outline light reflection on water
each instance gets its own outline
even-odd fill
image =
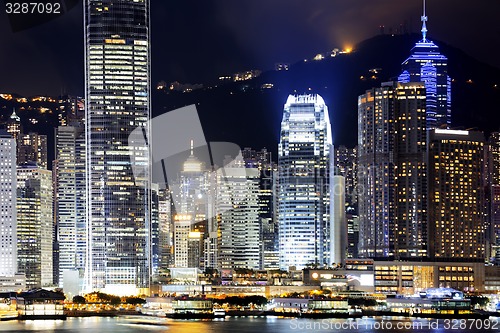
[[[147,332],[170,333],[212,332],[223,333],[252,333],[256,332],[263,333],[277,332],[281,333],[312,332],[363,332],[367,333],[382,332],[451,332],[455,333],[468,332],[500,332],[500,325],[497,319],[490,319],[491,323],[497,323],[493,329],[487,330],[480,330],[471,325],[469,320],[467,329],[460,329],[459,325],[453,330],[444,328],[445,321],[402,318],[392,318],[334,319],[300,319],[269,317],[235,317],[216,320],[198,321],[168,320],[166,325],[151,325],[133,324],[123,318],[107,318],[92,317],[88,318],[69,318],[65,321],[56,320],[40,321],[14,321],[0,322],[0,332],[8,332],[13,333],[31,331],[48,333],[137,333]]]

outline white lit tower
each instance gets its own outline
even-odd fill
[[[278,149],[278,208],[280,269],[287,269],[292,266],[299,269],[309,265],[321,265],[329,263],[330,241],[330,203],[331,197],[329,171],[333,168],[330,164],[333,159],[333,149],[331,128],[328,109],[322,97],[316,94],[290,95],[284,107],[280,138]]]

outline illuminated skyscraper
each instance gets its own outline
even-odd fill
[[[401,84],[389,82],[383,84],[381,88],[372,89],[359,97],[358,106],[358,135],[359,163],[358,167],[359,201],[359,253],[360,257],[385,258],[394,258],[425,257],[427,253],[427,180],[426,148],[425,91],[422,83]]]
[[[451,123],[451,80],[448,73],[447,57],[441,54],[437,45],[433,42],[427,39],[427,31],[426,23],[428,19],[425,10],[425,0],[424,1],[424,12],[422,18],[422,38],[411,51],[410,57],[403,62],[402,67],[403,71],[399,77],[399,82],[403,83],[414,82],[424,82],[426,90],[426,114],[427,129],[439,128],[442,126],[449,127]]]
[[[394,110],[395,92],[392,83],[370,90],[358,97],[358,181],[359,189],[358,193],[359,215],[359,256],[365,258],[394,256],[394,162],[393,158],[394,144]]]
[[[55,209],[56,237],[59,247],[59,281],[55,281],[64,289],[63,275],[65,270],[78,271],[82,279],[85,267],[87,230],[86,226],[85,195],[85,136],[83,124],[73,126],[59,126],[56,130],[56,156],[57,166],[54,171],[55,181]]]
[[[262,250],[261,251],[261,269],[279,269],[279,251],[278,228],[276,214],[276,192],[275,182],[277,173],[276,171],[277,165],[271,161],[271,153],[264,149],[257,151],[250,148],[246,148],[241,152],[247,168],[257,168],[259,171],[259,193],[258,197],[259,209],[259,218],[260,222]]]
[[[17,223],[16,202],[16,140],[10,134],[3,130],[0,130],[0,157],[1,161],[0,166],[0,276],[14,276],[17,272],[17,231],[16,227]]]
[[[453,260],[484,261],[485,255],[485,233],[482,179],[484,136],[482,132],[448,130],[436,129],[429,133],[429,230],[429,255],[434,258]]]
[[[291,266],[302,268],[309,264],[328,265],[330,258],[330,182],[329,173],[332,168],[333,160],[333,151],[332,136],[328,108],[320,95],[290,95],[284,107],[280,138],[278,149],[278,208],[280,268],[287,269]]]
[[[225,165],[223,169],[216,170],[217,175],[216,210],[219,223],[220,238],[219,257],[219,268],[224,269],[234,269],[238,268],[261,269],[261,254],[262,248],[260,232],[259,181],[260,171],[256,168],[246,168],[243,160],[237,160]]]
[[[150,118],[150,57],[149,0],[84,0],[86,83],[86,117],[87,225],[88,235],[85,284],[88,291],[101,290],[119,294],[136,294],[141,289],[149,287],[151,258],[150,233],[150,178],[149,147],[127,142],[133,129],[142,127],[146,137],[150,137],[147,123]],[[134,177],[133,169],[138,172],[141,176]]]
[[[29,288],[37,288],[53,285],[53,202],[52,171],[42,168],[34,163],[30,164],[26,164],[17,168],[17,242],[18,272],[26,274],[26,286]]]
[[[35,162],[40,166],[46,169],[48,168],[47,151],[47,136],[32,132],[26,134],[21,133],[18,142],[17,164],[22,165],[26,163]]]

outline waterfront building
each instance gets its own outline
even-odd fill
[[[373,88],[358,98],[358,139],[359,163],[358,167],[359,207],[359,256],[365,258],[392,258],[425,257],[427,253],[427,183],[425,109],[425,89],[422,83],[409,83],[405,84],[390,82],[382,84],[382,88]]]
[[[288,270],[292,266],[303,268],[307,265],[321,265],[330,263],[330,203],[331,199],[330,190],[330,171],[333,167],[333,149],[331,128],[328,109],[322,97],[316,94],[289,95],[284,107],[278,151],[278,180],[277,184],[279,236],[280,268]]]
[[[428,158],[429,164],[429,257],[448,260],[475,261],[484,262],[485,254],[484,196],[482,184],[483,164],[484,133],[475,131],[467,131],[435,129],[429,132],[429,148]]]
[[[150,42],[149,1],[122,1],[118,3],[108,0],[84,0],[85,50],[85,102],[87,197],[87,258],[85,276],[86,292],[100,290],[114,294],[129,295],[147,291],[150,285],[151,269],[151,223],[150,148],[147,143],[129,142],[129,137],[136,128],[142,128],[145,136],[149,139],[150,101]]]
[[[453,288],[462,291],[484,291],[485,271],[485,263],[477,262],[435,261],[426,261],[414,260],[410,261],[374,261],[375,287],[375,293],[413,295],[428,288],[435,288],[442,287]]]

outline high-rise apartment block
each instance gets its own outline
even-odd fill
[[[456,260],[485,261],[485,236],[483,183],[482,178],[484,138],[483,132],[434,129],[429,134],[429,254],[432,258]]]

